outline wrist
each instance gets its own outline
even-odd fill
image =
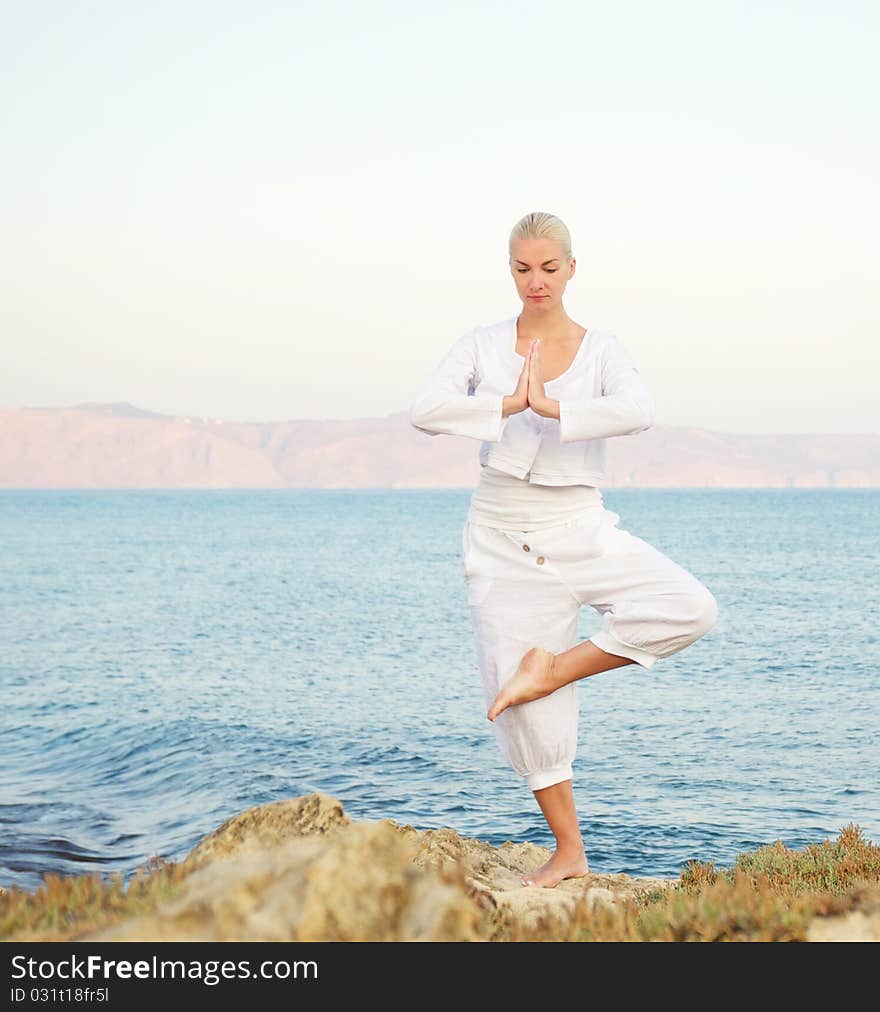
[[[546,417],[559,419],[560,415],[559,410],[559,400],[546,397],[530,405],[533,411],[543,417]]]

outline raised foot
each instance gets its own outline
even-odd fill
[[[487,713],[488,720],[492,721],[509,706],[527,702],[544,696],[555,690],[555,665],[556,655],[539,647],[533,647],[524,654],[516,671],[499,691]]]
[[[564,879],[582,877],[588,874],[588,866],[585,852],[571,856],[560,855],[558,851],[543,865],[535,871],[521,876],[521,881],[524,886],[533,885],[548,888],[552,888]]]

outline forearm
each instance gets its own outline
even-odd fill
[[[654,425],[655,410],[653,400],[648,392],[643,389],[625,394],[618,394],[592,398],[566,399],[556,402],[556,415],[560,422],[560,441],[564,443],[578,440],[604,438],[635,434],[650,428]]]
[[[637,433],[651,427],[654,422],[654,407],[652,399],[646,393],[639,396],[628,397],[622,395],[601,397],[582,400],[560,400],[552,398],[545,398],[531,403],[532,410],[540,416],[560,420],[561,442],[569,442],[581,439],[610,437]]]
[[[410,411],[410,421],[414,427],[430,435],[444,434],[465,436],[483,441],[495,442],[501,440],[507,420],[503,412],[503,401],[500,394],[483,393],[471,396],[440,391],[432,391],[414,401]]]

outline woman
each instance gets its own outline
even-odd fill
[[[641,375],[612,331],[581,327],[567,315],[561,299],[576,267],[567,226],[554,215],[535,211],[518,221],[509,238],[509,265],[523,309],[517,316],[490,326],[477,326],[460,338],[418,390],[409,412],[412,424],[425,433],[462,435],[479,439],[481,471],[462,535],[462,563],[489,719],[504,757],[532,790],[556,840],[555,854],[543,866],[520,880],[526,885],[553,887],[562,879],[586,875],[588,864],[574,804],[572,781],[578,731],[578,680],[635,662],[648,671],[658,659],[677,653],[709,631],[717,620],[717,605],[712,593],[694,576],[651,545],[617,526],[620,516],[604,507],[599,486],[604,481],[606,439],[641,432],[654,425],[654,401]],[[603,617],[600,631],[576,645],[578,612],[587,603]]]

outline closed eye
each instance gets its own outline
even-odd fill
[[[516,268],[517,272],[522,273],[526,272],[528,270],[525,268]],[[552,273],[557,272],[555,271],[559,269],[547,269],[547,273]]]

